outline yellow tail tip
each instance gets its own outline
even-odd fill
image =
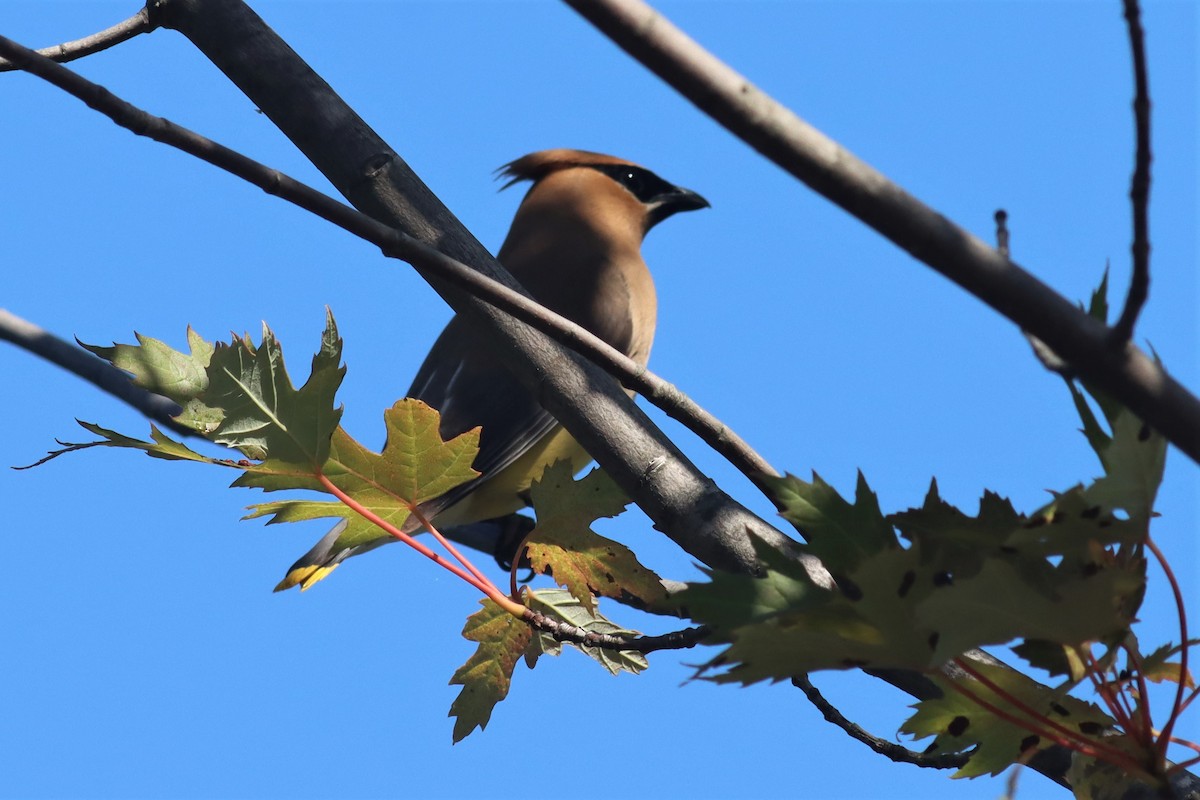
[[[338,566],[335,564],[331,566],[311,565],[295,568],[288,572],[284,579],[277,584],[273,591],[278,592],[287,590],[299,585],[301,591],[305,591],[313,585],[328,576]]]

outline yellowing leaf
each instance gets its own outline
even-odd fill
[[[648,606],[656,605],[666,597],[658,576],[642,565],[626,546],[592,532],[589,526],[596,518],[616,516],[624,510],[629,501],[612,480],[601,469],[595,469],[579,481],[572,480],[569,464],[561,461],[546,469],[541,478],[531,486],[532,501],[537,513],[537,526],[530,536],[527,552],[534,570],[540,573],[549,573],[591,612],[595,611],[594,595],[618,598],[625,594],[638,599]]]
[[[532,629],[524,622],[512,616],[489,599],[481,600],[482,609],[469,617],[462,633],[465,638],[479,644],[475,653],[455,672],[449,684],[463,687],[452,704],[449,715],[455,718],[452,738],[456,744],[477,728],[485,729],[496,704],[506,697],[510,687],[512,674],[516,663],[532,638]]]
[[[381,453],[374,453],[354,440],[340,426],[332,435],[328,457],[322,469],[325,477],[362,506],[393,526],[404,527],[412,508],[478,476],[470,466],[478,451],[479,428],[473,429],[445,443],[437,430],[440,420],[437,412],[421,401],[404,398],[384,413],[387,441]],[[331,552],[389,540],[391,535],[338,502],[326,504],[310,501],[288,501],[253,506],[250,517],[273,515],[272,523],[324,517],[342,517],[348,521],[334,543]],[[264,489],[321,488],[320,484],[308,485],[301,476],[279,473],[270,462],[249,468],[234,485],[259,487]]]

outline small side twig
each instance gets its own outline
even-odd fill
[[[915,752],[904,747],[875,736],[847,718],[821,694],[806,676],[797,676],[792,678],[792,684],[803,692],[807,698],[822,714],[826,720],[841,729],[850,736],[866,745],[871,749],[897,763],[908,763],[924,768],[947,769],[957,769],[966,764],[968,757],[964,754],[948,754],[928,755]]]
[[[693,627],[655,636],[625,636],[609,634],[597,634],[527,609],[523,618],[534,629],[548,634],[558,641],[566,641],[585,646],[621,651],[635,651],[643,654],[661,650],[692,648],[711,632],[707,626]]]
[[[994,214],[994,218],[996,226],[996,250],[1007,259],[1010,255],[1009,240],[1009,231],[1007,227],[1008,213],[1003,209],[997,209]]]
[[[82,38],[40,49],[35,52],[61,63],[66,63],[110,48],[141,34],[150,33],[158,27],[156,23],[151,21],[147,10],[144,6],[132,17],[106,29]],[[7,59],[0,58],[0,73],[22,69]]]
[[[1136,135],[1135,166],[1130,192],[1133,214],[1132,271],[1131,280],[1124,307],[1118,320],[1111,329],[1111,342],[1114,347],[1121,347],[1132,338],[1135,325],[1142,308],[1147,299],[1150,279],[1149,264],[1148,206],[1151,180],[1150,167],[1151,162],[1150,131],[1151,103],[1149,97],[1144,35],[1140,20],[1140,8],[1137,0],[1123,0],[1124,11],[1131,47],[1135,81],[1135,95],[1133,103]]]

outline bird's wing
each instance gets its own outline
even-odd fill
[[[441,413],[440,434],[446,440],[481,425],[480,450],[472,466],[484,474],[427,504],[427,513],[435,514],[453,505],[488,479],[501,472],[557,427],[557,422],[501,363],[499,357],[467,329],[467,323],[456,315],[442,332],[415,377],[407,396],[422,400]]]

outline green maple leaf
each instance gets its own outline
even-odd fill
[[[454,717],[453,740],[456,744],[477,728],[483,730],[489,722],[494,707],[507,696],[515,665],[533,637],[533,631],[526,623],[505,611],[488,598],[480,601],[483,608],[468,618],[462,634],[467,639],[479,645],[476,651],[453,675],[449,684],[463,687],[451,706],[449,716]]]
[[[995,554],[1011,533],[1023,524],[1024,517],[1016,513],[1009,501],[987,490],[980,501],[979,513],[973,518],[939,497],[936,479],[931,484],[922,507],[890,515],[888,519],[920,553],[922,563],[931,565],[939,571],[960,577],[977,573],[986,558]]]
[[[666,595],[659,577],[641,564],[629,548],[590,530],[591,522],[602,517],[614,517],[623,512],[629,500],[606,473],[597,468],[578,481],[573,480],[569,464],[561,460],[547,468],[540,479],[531,485],[530,493],[537,516],[537,526],[530,535],[526,551],[534,570],[539,573],[551,572],[556,582],[563,586],[590,612],[595,612],[595,595],[618,598],[628,594],[648,606],[660,604]]]
[[[939,633],[935,661],[946,660],[966,650],[986,644],[1003,643],[1019,637],[1070,644],[1080,644],[1120,634],[1132,622],[1121,599],[1141,591],[1144,578],[1139,572],[1119,566],[1097,567],[1094,573],[1084,575],[1067,567],[1055,568],[1045,561],[989,559],[977,575],[941,588],[920,604],[916,619]]]
[[[920,738],[935,736],[935,740],[925,752],[931,754],[951,754],[971,751],[969,761],[952,777],[959,778],[999,773],[1022,757],[1055,743],[1049,739],[1037,736],[1025,728],[994,715],[977,702],[954,689],[948,677],[931,676],[943,692],[943,697],[917,702],[915,714],[902,724],[900,731]],[[972,661],[971,666],[1008,695],[1019,699],[1024,705],[1053,722],[1071,730],[1097,739],[1114,725],[1114,721],[1092,704],[1081,701],[1061,691],[1043,686],[1016,671],[999,666]],[[1010,701],[976,680],[962,678],[963,683],[977,698],[1018,718],[1030,719]],[[1105,737],[1106,744],[1114,737]]]
[[[1081,418],[1085,435],[1096,453],[1105,471],[1085,492],[1090,503],[1107,511],[1123,509],[1133,521],[1148,526],[1157,492],[1165,470],[1166,440],[1122,406],[1102,405],[1112,435],[1105,433],[1087,403],[1082,391],[1072,383],[1067,384]],[[1088,393],[1097,398],[1097,392],[1088,387]]]
[[[806,549],[821,560],[834,575],[851,570],[863,559],[883,550],[897,547],[898,543],[891,525],[880,512],[877,497],[870,489],[862,473],[858,474],[855,503],[847,502],[815,472],[811,483],[789,474],[781,478],[771,477],[765,479],[784,509],[780,514],[796,527],[807,542]]]
[[[1090,560],[1090,554],[1096,545],[1133,544],[1143,541],[1147,533],[1145,522],[1118,518],[1108,509],[1096,503],[1090,495],[1090,487],[1077,486],[1057,496],[1048,504],[1035,512],[1004,539],[1004,548],[1030,557],[1071,556],[1077,559]]]
[[[269,460],[269,466],[255,465],[256,470],[286,473],[311,473],[319,469],[327,454],[330,438],[342,413],[332,403],[345,371],[340,365],[341,343],[332,315],[327,312],[321,347],[313,359],[311,376],[303,387],[294,390],[284,367],[282,351],[268,327],[263,326],[263,343],[257,348],[247,338],[235,339],[229,344],[208,345],[189,328],[190,355],[172,350],[160,341],[139,335],[140,346],[89,347],[94,352],[112,360],[115,365],[132,373],[135,384],[161,392],[184,407],[177,420],[212,441],[231,447],[252,458]],[[156,458],[201,461],[229,466],[234,462],[204,457],[152,427],[152,442],[146,442],[82,422],[86,429],[105,438],[101,442],[69,444],[49,457],[91,446],[112,446],[139,449]]]
[[[372,452],[351,438],[338,424],[342,412],[333,402],[346,370],[341,365],[342,343],[332,316],[328,311],[320,348],[312,360],[310,378],[296,390],[284,366],[282,348],[264,324],[262,342],[257,346],[246,337],[236,337],[226,344],[209,345],[188,329],[189,353],[176,352],[158,340],[138,335],[139,344],[90,349],[131,373],[137,384],[164,394],[185,408],[180,418],[207,438],[259,461],[213,459],[197,453],[152,427],[152,442],[145,442],[85,423],[86,428],[104,439],[100,442],[69,444],[49,457],[85,447],[112,446],[140,449],[157,458],[200,461],[242,469],[242,474],[232,485],[268,490],[303,489],[328,492],[321,476],[388,523],[402,526],[413,508],[479,475],[470,468],[478,449],[478,428],[446,443],[439,437],[439,415],[420,401],[402,400],[384,413],[388,439],[381,453]],[[249,517],[269,516],[272,523],[329,517],[348,520],[337,541],[339,549],[386,539],[388,534],[338,501],[291,500],[251,506]]]
[[[865,666],[891,666],[924,669],[930,666],[932,651],[928,629],[922,628],[913,617],[914,602],[934,590],[934,575],[918,562],[912,550],[886,549],[862,559],[856,569],[840,577],[837,587],[828,587],[802,563],[759,544],[756,552],[763,566],[759,577],[710,572],[711,583],[691,584],[671,599],[686,615],[713,628],[710,640],[729,642],[729,647],[695,673],[719,682],[753,683],[764,680],[777,681],[818,669],[842,669]],[[728,667],[726,671],[711,677],[705,673],[716,667]]]
[[[269,460],[279,465],[299,465],[319,469],[327,457],[330,437],[337,426],[343,410],[334,407],[334,397],[345,374],[345,368],[340,366],[342,343],[329,312],[320,350],[313,358],[310,378],[300,389],[294,389],[284,366],[282,350],[270,329],[264,324],[261,344],[256,349],[243,339],[215,346],[208,367],[208,387],[197,396],[206,406],[220,408],[223,418],[217,428],[206,435],[216,443],[236,448],[251,458]]]
[[[198,397],[208,388],[208,369],[214,348],[189,326],[187,330],[189,353],[174,350],[162,341],[135,333],[138,345],[114,344],[111,348],[80,343],[84,348],[109,361],[118,368],[130,373],[134,384],[154,393],[167,397],[181,406],[183,412],[176,417],[176,421],[202,434],[206,434],[216,429],[224,416],[219,410],[205,405]]]
[[[540,589],[526,594],[526,605],[534,611],[556,620],[581,628],[591,633],[613,635],[635,635],[636,631],[622,628],[598,613],[586,607],[569,592],[559,589]],[[649,667],[644,655],[635,651],[618,651],[606,648],[587,646],[573,642],[560,642],[547,633],[539,631],[529,643],[525,651],[526,664],[532,669],[541,655],[558,656],[564,644],[583,653],[598,663],[614,676],[622,672],[639,673]]]
[[[102,438],[102,440],[79,443],[60,441],[62,447],[50,452],[47,456],[27,466],[17,467],[17,469],[28,469],[38,466],[66,453],[97,447],[111,447],[141,450],[151,457],[167,460],[192,461],[223,466],[237,466],[231,461],[214,458],[200,454],[183,444],[172,439],[155,426],[151,425],[151,442],[139,440],[82,420],[77,420],[78,424],[86,430]]]

